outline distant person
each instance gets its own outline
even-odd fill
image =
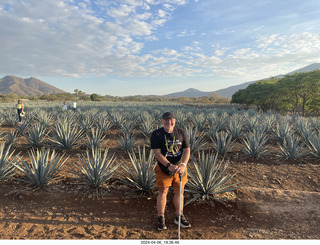
[[[72,109],[75,113],[77,109],[77,102],[75,101],[73,102],[72,103]]]
[[[63,109],[66,110],[68,109],[66,103],[66,101],[64,101],[63,104]]]
[[[20,125],[22,122],[22,118],[24,114],[24,105],[21,99],[19,99],[17,104],[16,105],[17,110],[18,118]]]

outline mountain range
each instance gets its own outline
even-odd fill
[[[0,79],[0,95],[8,94],[10,93],[14,93],[21,96],[45,95],[61,93],[65,93],[66,92],[42,81],[32,77],[25,79],[10,75],[9,75]]]
[[[13,93],[17,94],[21,96],[33,96],[54,94],[61,93],[66,93],[66,92],[51,85],[33,77],[25,79],[10,75],[0,78],[0,95],[8,94]],[[180,97],[201,97],[208,96],[214,93],[218,94],[223,97],[231,98],[234,93],[241,89],[245,89],[247,87],[251,84],[257,82],[255,81],[248,82],[218,90],[209,92],[205,92],[192,88],[186,90],[181,92],[172,93],[162,96],[165,97],[175,98]],[[291,72],[285,75],[293,74],[297,72],[306,72],[318,69],[320,69],[320,63],[315,63],[302,68]],[[284,77],[284,75],[277,75],[278,78]],[[259,79],[261,80],[270,79],[266,78],[264,79]]]
[[[168,97],[173,97],[171,98],[180,97],[202,97],[207,96],[213,93],[217,93],[223,97],[231,98],[234,93],[241,89],[245,89],[246,88],[251,84],[261,80],[270,79],[268,78],[264,78],[266,79],[262,79],[254,81],[246,82],[238,85],[227,87],[227,88],[214,91],[210,92],[205,92],[192,88],[190,88],[184,91],[181,92],[171,93],[163,96]],[[320,63],[314,63],[312,64],[297,70],[295,70],[286,74],[287,75],[293,74],[299,72],[306,72],[318,69],[320,69]],[[276,77],[282,78],[285,75],[277,75]]]

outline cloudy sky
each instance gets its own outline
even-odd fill
[[[89,94],[94,93],[117,96],[138,95],[162,95],[194,88],[204,91],[213,91],[235,85],[293,71],[310,64],[320,62],[320,0],[127,0],[0,0],[0,76],[13,75],[24,78],[35,77],[68,92],[78,89]]]

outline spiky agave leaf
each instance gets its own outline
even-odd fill
[[[55,129],[52,133],[52,137],[51,140],[54,145],[60,148],[68,149],[80,147],[79,143],[81,140],[83,135],[83,131],[79,129],[74,125],[72,121],[70,121],[65,118],[65,119],[61,120],[56,124]]]
[[[155,179],[154,168],[155,166],[153,162],[154,158],[154,154],[151,150],[147,160],[146,155],[146,151],[144,145],[142,150],[138,146],[138,153],[139,159],[136,155],[132,150],[132,153],[128,153],[131,162],[130,166],[123,164],[122,167],[128,175],[121,174],[124,178],[121,182],[129,185],[141,191],[147,192],[153,189],[155,183]]]
[[[269,152],[267,142],[267,138],[266,134],[262,131],[258,130],[254,130],[253,132],[249,132],[249,134],[242,140],[243,144],[243,146],[241,149],[245,154],[251,156],[249,157],[258,158],[264,155]]]
[[[13,174],[14,170],[14,166],[13,164],[15,161],[19,154],[13,156],[14,152],[14,149],[10,154],[10,150],[11,146],[9,145],[6,149],[5,147],[5,143],[1,143],[0,150],[0,180],[2,180],[9,177]]]
[[[206,200],[207,199],[213,199],[222,202],[219,198],[214,195],[218,194],[233,191],[240,188],[239,182],[229,183],[230,180],[234,177],[236,173],[229,175],[225,172],[228,166],[228,162],[224,162],[224,160],[218,161],[218,153],[214,156],[211,152],[207,153],[203,151],[198,153],[198,160],[192,155],[192,163],[194,168],[188,168],[189,181],[187,183],[186,191],[191,193],[195,196],[185,204],[186,205],[198,199]]]
[[[104,135],[103,131],[99,129],[91,128],[91,135],[88,134],[86,135],[85,146],[90,149],[93,147],[94,148],[102,148],[104,144],[105,135]]]
[[[122,133],[122,135],[118,141],[118,142],[120,145],[121,149],[126,150],[124,151],[129,151],[129,152],[134,149],[135,145],[135,136],[132,132],[132,134],[128,133]]]
[[[320,133],[316,133],[318,134],[313,134],[308,138],[307,145],[310,150],[312,155],[317,158],[320,159]]]
[[[72,163],[78,171],[73,170],[71,169],[70,171],[75,179],[81,183],[91,188],[99,188],[103,184],[107,182],[112,178],[116,171],[119,166],[120,165],[115,163],[116,158],[114,154],[111,157],[108,152],[110,151],[106,148],[103,154],[101,149],[91,148],[91,150],[87,150],[85,155],[82,154],[79,158],[79,163]]]
[[[16,146],[19,135],[18,131],[13,130],[13,131],[8,132],[4,138],[6,145]]]
[[[46,131],[45,125],[39,123],[35,123],[26,133],[23,134],[25,140],[29,146],[34,147],[39,147],[43,145],[46,141],[45,139],[48,134]]]
[[[193,128],[192,126],[188,126],[186,129],[186,132],[189,138],[190,146],[190,152],[191,154],[195,152],[203,150],[207,147],[207,143],[205,139],[205,135],[202,131],[198,136],[198,129],[197,127]]]
[[[42,188],[46,186],[57,177],[58,174],[63,170],[63,166],[68,158],[68,157],[63,160],[64,154],[60,155],[56,154],[53,149],[51,153],[49,148],[47,149],[43,148],[35,150],[31,149],[28,153],[30,161],[30,164],[20,158],[14,163],[14,165],[18,171],[17,170],[18,176],[15,180],[21,181],[33,186]]]
[[[283,143],[278,143],[280,150],[280,154],[283,158],[293,160],[295,160],[302,157],[306,155],[305,149],[304,148],[305,144],[304,143],[300,143],[300,139],[293,134],[291,134],[284,138],[284,140]]]
[[[214,138],[213,138],[210,136],[211,141],[213,142],[213,146],[215,150],[216,150],[218,154],[223,156],[232,149],[235,145],[234,146],[234,141],[232,141],[232,136],[227,132],[222,131],[220,132],[216,132],[216,134]]]

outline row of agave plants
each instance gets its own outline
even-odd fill
[[[2,126],[13,130],[1,133],[3,141],[0,151],[0,180],[9,179],[25,182],[29,185],[39,187],[48,186],[65,168],[73,178],[91,190],[99,188],[118,176],[118,180],[141,191],[149,191],[153,189],[155,184],[154,170],[154,157],[149,148],[149,140],[151,132],[161,124],[159,119],[164,111],[174,111],[178,119],[177,125],[186,129],[190,138],[192,154],[189,171],[190,180],[186,190],[194,195],[188,203],[198,199],[217,198],[216,194],[234,190],[239,188],[239,183],[230,183],[233,176],[227,173],[228,161],[218,160],[217,155],[226,155],[232,148],[240,145],[243,152],[253,157],[261,157],[269,151],[268,144],[278,144],[282,157],[296,159],[308,153],[315,157],[319,158],[319,120],[315,118],[302,118],[295,116],[282,116],[272,113],[259,115],[254,111],[239,111],[233,108],[225,109],[204,108],[198,109],[179,105],[133,104],[91,104],[83,105],[77,112],[69,111],[63,111],[58,104],[35,105],[27,107],[27,114],[22,124],[16,124],[16,115],[14,110],[3,109],[0,120]],[[119,145],[129,156],[129,163],[123,163],[124,159],[119,160],[116,155],[111,155],[105,145],[109,133],[113,130],[120,132]],[[55,152],[56,147],[64,149],[67,155],[69,149],[78,148],[83,145],[87,147],[77,162],[68,163],[68,158]],[[14,148],[19,137],[25,145],[30,147],[28,161],[22,160],[19,154],[14,154]],[[137,146],[138,134],[143,147]]]
[[[278,155],[285,159],[296,160],[308,155],[320,159],[320,120],[316,118],[303,118],[296,115],[284,116],[275,113],[259,114],[254,111],[240,111],[233,109],[219,109],[205,108],[198,110],[194,108],[178,105],[151,105],[127,106],[117,104],[117,106],[83,107],[81,111],[76,112],[70,111],[62,111],[60,107],[44,108],[31,108],[23,123],[16,125],[16,115],[14,110],[1,112],[0,124],[13,127],[10,131],[0,133],[0,137],[9,145],[15,146],[19,139],[25,147],[40,147],[47,146],[55,148],[71,149],[85,146],[89,149],[93,147],[100,148],[105,146],[108,141],[109,134],[113,129],[119,132],[118,140],[119,146],[122,150],[131,151],[140,143],[150,146],[150,136],[153,130],[161,126],[160,119],[162,112],[168,110],[174,111],[177,117],[177,126],[185,128],[189,136],[191,145],[191,153],[203,150],[213,150],[224,156],[234,148],[240,149],[245,154],[256,159],[267,154]]]

